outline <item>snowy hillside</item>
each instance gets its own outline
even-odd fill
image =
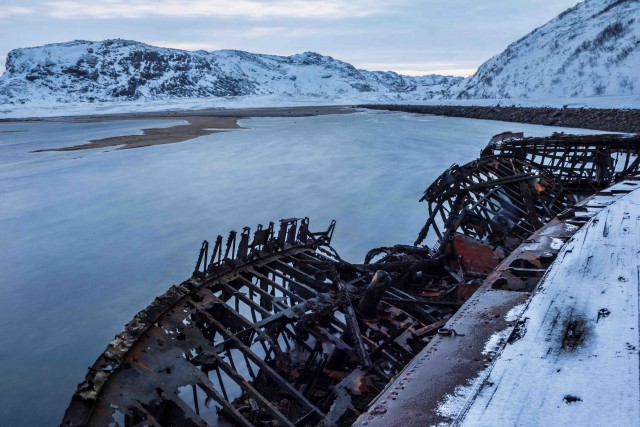
[[[418,77],[403,76],[393,72],[371,72],[357,69],[350,64],[311,52],[286,57],[256,54],[233,50],[213,51],[187,51],[154,47],[139,42],[116,39],[98,42],[80,41],[13,50],[7,56],[6,71],[0,78],[0,103],[102,101],[220,97],[275,94],[296,96],[374,94],[397,96],[408,96],[413,99],[428,99],[444,92],[446,88],[462,78],[433,75]]]
[[[485,98],[502,99],[542,98],[635,95],[640,94],[640,0],[587,0],[578,4],[509,46],[505,51],[483,64],[474,75],[451,88],[448,97],[462,99]]]
[[[205,51],[188,51],[155,47],[138,42],[117,39],[98,42],[78,41],[13,50],[7,55],[6,70],[0,79],[0,116],[44,114],[52,107],[69,108],[74,104],[84,110],[88,101],[112,110],[126,104],[130,110],[162,109],[178,107],[178,102],[184,108],[261,106],[382,103],[483,105],[506,99],[510,104],[522,106],[587,106],[620,108],[640,106],[640,0],[585,0],[512,44],[503,52],[484,63],[471,78],[432,75],[417,77],[399,75],[394,72],[374,72],[358,69],[347,63],[311,52],[289,56],[255,54],[237,50]]]

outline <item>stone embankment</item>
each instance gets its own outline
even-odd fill
[[[399,111],[422,114],[429,114],[445,116],[492,120],[553,126],[568,127],[630,133],[640,133],[640,109],[602,109],[580,108],[556,108],[465,106],[430,106],[408,105],[376,105],[361,105],[357,107],[364,108],[382,110]]]

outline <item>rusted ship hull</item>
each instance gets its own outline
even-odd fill
[[[409,409],[396,403],[402,399],[416,406],[421,398],[409,399],[403,395],[417,372],[427,370],[430,381],[443,385],[429,389],[438,396],[482,367],[482,359],[476,359],[478,335],[469,334],[469,346],[456,345],[435,355],[449,336],[466,335],[471,328],[482,336],[505,326],[501,317],[480,319],[478,313],[501,313],[525,300],[556,254],[559,245],[578,229],[590,205],[601,201],[594,192],[638,175],[639,137],[613,135],[589,137],[560,136],[522,139],[520,135],[506,134],[489,144],[479,159],[462,166],[452,165],[426,190],[422,200],[428,204],[428,219],[414,244],[372,249],[361,265],[344,262],[330,245],[335,222],[325,232],[310,232],[308,218],[281,220],[277,232],[272,223],[255,231],[231,232],[226,242],[218,235],[209,257],[209,243],[204,241],[192,278],[172,288],[136,316],[112,342],[80,383],[61,425],[208,425],[227,422],[238,425],[348,425],[354,422],[388,424],[390,416]],[[415,426],[439,421],[413,414]],[[435,241],[430,247],[421,244],[426,239]]]

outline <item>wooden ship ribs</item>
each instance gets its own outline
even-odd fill
[[[424,193],[429,215],[414,244],[371,249],[361,265],[343,261],[331,245],[335,221],[323,232],[310,232],[308,218],[290,218],[252,231],[246,226],[241,233],[231,232],[226,240],[219,235],[213,244],[203,242],[192,277],[159,296],[117,335],[78,386],[60,425],[181,426],[231,425],[299,426],[350,425],[362,414],[375,414],[381,400],[398,398],[388,390],[389,383],[400,381],[399,374],[420,366],[416,358],[435,338],[459,333],[446,325],[466,301],[492,276],[492,287],[518,292],[532,289],[558,251],[543,247],[518,259],[521,245],[547,223],[575,217],[576,203],[601,190],[638,174],[640,137],[624,135],[573,136],[557,135],[547,138],[522,138],[521,134],[507,133],[495,136],[476,161],[448,168]],[[563,228],[564,240],[582,223]]]

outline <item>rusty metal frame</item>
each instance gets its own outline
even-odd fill
[[[463,166],[453,165],[426,190],[422,199],[428,203],[428,218],[415,244],[371,249],[362,264],[346,263],[330,245],[336,222],[332,221],[326,231],[310,232],[308,218],[281,219],[277,232],[274,224],[230,232],[226,240],[218,235],[211,246],[203,241],[191,279],[170,289],[139,313],[109,345],[80,383],[65,414],[62,425],[167,425],[196,426],[216,424],[218,416],[237,425],[347,425],[355,420],[390,381],[402,390],[412,371],[405,367],[425,359],[425,345],[436,345],[469,311],[469,306],[515,305],[533,288],[554,256],[553,251],[524,249],[560,221],[566,233],[583,224],[586,217],[579,213],[605,204],[608,194],[603,192],[572,209],[578,193],[581,197],[600,187],[638,172],[638,138],[615,136],[522,139],[521,135],[505,133],[493,139],[478,159]],[[387,399],[380,398],[369,408],[366,417],[381,415]],[[429,234],[435,238],[433,247],[419,246]],[[602,159],[605,153],[611,157],[606,166],[588,157]],[[490,322],[477,329],[488,331],[497,326]],[[387,398],[395,400],[399,392],[392,391]],[[484,299],[488,294],[500,296],[497,300]],[[552,238],[567,238],[561,233]]]
[[[546,138],[523,138],[522,134],[507,133],[489,143],[482,152],[482,156],[504,155],[517,156],[544,167],[562,185],[574,192],[589,194],[640,173],[640,135],[584,135],[580,136],[559,134]]]
[[[438,239],[436,250],[453,238],[454,233],[460,233],[493,244],[499,244],[507,248],[514,248],[525,238],[552,218],[575,202],[573,195],[548,175],[542,167],[518,157],[499,155],[501,156],[486,156],[462,166],[454,165],[445,171],[425,192],[421,200],[428,203],[428,218],[414,245],[421,244],[429,232],[433,231]]]
[[[391,378],[399,372],[424,345],[425,328],[435,317],[423,309],[412,314],[381,299],[390,281],[389,277],[369,271],[348,271],[339,276],[335,267],[340,262],[331,257],[330,242],[335,222],[326,231],[313,233],[308,230],[308,218],[281,220],[279,231],[275,234],[272,223],[266,228],[259,226],[251,240],[248,227],[239,235],[231,231],[224,247],[220,236],[216,239],[210,259],[208,242],[203,242],[192,278],[171,289],[138,315],[112,343],[89,371],[74,396],[63,421],[63,425],[105,425],[115,422],[119,425],[132,426],[142,423],[192,425],[215,423],[206,407],[214,405],[221,416],[239,425],[255,425],[264,420],[272,420],[282,425],[315,425],[320,422],[331,424],[355,418]],[[377,295],[367,296],[375,288],[383,289]],[[367,307],[373,312],[367,316],[359,316]]]

